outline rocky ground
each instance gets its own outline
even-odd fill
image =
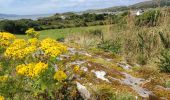
[[[144,99],[157,100],[169,100],[170,98],[170,88],[167,88],[162,85],[158,82],[154,82],[161,79],[159,78],[152,78],[154,77],[156,72],[152,71],[145,73],[141,70],[140,70],[142,66],[139,65],[134,63],[135,64],[128,64],[122,57],[108,52],[104,52],[100,50],[88,50],[70,47],[67,54],[63,55],[62,54],[60,58],[57,58],[62,61],[60,62],[68,67],[74,68],[72,67],[77,65],[80,69],[81,71],[82,72],[73,76],[74,77],[77,84],[77,88],[85,100],[97,98],[100,100],[101,99],[109,99],[104,97],[104,95],[109,95],[110,91],[111,92],[115,93],[115,95],[122,94],[118,97],[124,96],[125,98],[127,97],[128,98],[124,100],[131,100],[132,98],[138,100]],[[170,77],[166,75],[167,79]]]

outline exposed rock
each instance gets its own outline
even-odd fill
[[[111,59],[105,58],[105,60],[109,62],[113,60]]]
[[[93,55],[88,54],[90,53],[84,52],[83,51],[78,53],[80,54],[91,57]]]
[[[140,83],[141,85],[145,80],[141,78],[136,78],[130,75],[131,74],[123,73],[125,77],[126,78],[122,79],[122,83],[127,85],[131,86],[131,88],[137,92],[141,97],[149,97],[150,94],[154,94],[152,92],[144,88],[140,87]]]
[[[58,71],[58,66],[55,64],[53,64],[53,66],[55,69],[55,71]]]
[[[81,67],[80,69],[86,72],[88,71],[88,68],[86,67]]]
[[[91,72],[95,73],[96,77],[102,80],[106,81],[110,83],[110,82],[106,77],[105,79],[106,72],[102,71],[96,71],[92,70]]]
[[[74,62],[69,63],[72,65],[79,65],[79,66],[86,62],[87,61],[76,61]]]
[[[131,75],[126,73],[122,73],[125,77],[125,79],[122,79],[122,82],[132,86],[134,86],[142,84],[145,80],[141,78],[136,78],[132,76]]]
[[[65,58],[67,59],[71,57],[68,55],[60,55],[60,59]]]
[[[84,99],[85,100],[91,99],[90,98],[90,93],[86,88],[86,87],[82,85],[78,82],[76,82],[78,91],[79,91],[81,95]]]
[[[170,88],[166,88],[162,86],[158,85],[157,86],[156,84],[155,89],[159,90],[170,91]]]
[[[68,48],[69,53],[73,55],[77,52],[76,51],[75,48]]]
[[[72,55],[76,54],[76,53],[87,56],[91,57],[92,55],[84,51],[78,51],[74,48],[68,48],[69,53]]]
[[[117,64],[118,66],[124,68],[122,69],[128,70],[132,68],[133,67],[128,64],[124,62],[121,62]]]

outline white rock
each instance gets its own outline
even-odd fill
[[[91,99],[90,98],[90,93],[86,88],[86,87],[82,85],[78,82],[76,82],[78,91],[79,91],[81,95],[84,99],[85,100]]]
[[[92,70],[93,73],[95,73],[96,77],[100,79],[105,81],[110,82],[106,77],[105,79],[106,72],[102,71],[96,71]]]
[[[92,57],[92,55],[91,55],[86,52],[81,52],[79,53],[87,56]]]
[[[85,61],[76,61],[74,62],[69,63],[72,65],[79,65],[79,66],[85,63]]]
[[[144,88],[140,87],[140,86],[145,80],[141,78],[137,78],[132,76],[131,75],[126,73],[121,73],[126,77],[120,81],[123,82],[121,83],[128,85],[140,95],[140,96],[145,97],[149,97],[150,94],[152,94],[152,92]]]
[[[124,62],[123,62],[116,64],[126,70],[128,70],[132,68],[133,67]]]
[[[86,72],[88,71],[88,68],[86,67],[81,67],[81,71],[82,70]]]

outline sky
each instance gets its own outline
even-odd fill
[[[41,14],[46,14],[61,13],[70,11],[74,11],[79,12],[77,11],[82,11],[90,9],[95,9],[111,7],[116,6],[127,5],[131,5],[140,2],[145,1],[147,0],[0,0],[0,13],[7,14],[15,14],[24,15]]]

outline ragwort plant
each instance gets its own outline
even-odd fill
[[[28,99],[45,99],[45,100],[58,98],[61,99],[76,99],[81,98],[77,92],[76,86],[75,85],[73,81],[70,77],[74,72],[72,69],[67,69],[64,67],[60,68],[55,65],[59,62],[59,60],[55,58],[59,57],[62,54],[67,52],[67,46],[52,39],[48,38],[43,40],[39,40],[39,33],[37,32],[33,29],[30,29],[26,31],[26,32],[29,37],[29,39],[28,40],[20,39],[14,39],[17,38],[13,35],[9,33],[3,32],[0,33],[0,48],[3,48],[2,53],[0,53],[0,100],[9,99],[15,99],[19,100]],[[71,94],[76,94],[77,95],[73,95]]]

